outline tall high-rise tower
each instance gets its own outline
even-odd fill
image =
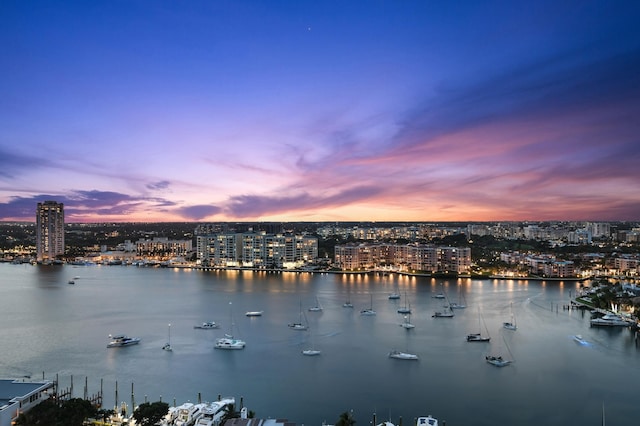
[[[36,225],[36,235],[37,257],[37,262],[47,262],[54,261],[58,255],[64,254],[65,247],[64,236],[64,204],[53,201],[46,201],[37,204]]]

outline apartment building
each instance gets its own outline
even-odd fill
[[[48,263],[56,260],[56,257],[64,254],[65,250],[64,209],[64,204],[53,201],[45,201],[37,204],[36,219],[36,250],[38,262]]]

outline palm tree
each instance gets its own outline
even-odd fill
[[[356,422],[353,416],[353,411],[348,411],[350,412],[344,411],[340,416],[338,420],[335,424],[335,426],[353,426]]]

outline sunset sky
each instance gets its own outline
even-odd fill
[[[553,220],[640,220],[640,1],[467,1],[397,0],[343,1],[333,0],[43,1],[1,0],[0,13],[0,221],[35,220],[36,203],[47,199],[65,203],[66,222],[199,221],[442,221]]]

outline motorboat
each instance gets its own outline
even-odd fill
[[[308,328],[308,326],[304,324],[299,322],[294,322],[296,323],[290,323],[289,322],[288,327],[294,330],[301,330],[299,331],[307,330]]]
[[[511,361],[503,359],[503,357],[502,356],[498,356],[488,355],[489,356],[485,356],[486,361],[491,364],[498,367],[503,367],[508,365],[512,362]]]
[[[213,322],[203,322],[202,324],[194,326],[194,329],[215,329],[219,328],[219,325],[217,323]]]
[[[573,338],[574,341],[581,345],[587,345],[588,343],[582,336],[582,335],[577,334],[579,335],[574,335]]]
[[[599,318],[595,318],[590,320],[590,324],[594,326],[628,326],[631,324],[619,315],[612,313],[608,313],[603,316]]]
[[[490,337],[484,337],[479,333],[471,333],[473,334],[468,334],[466,338],[467,342],[486,342],[490,341]]]
[[[136,337],[129,337],[125,335],[109,335],[110,340],[107,346],[108,348],[115,347],[121,347],[134,345],[139,343],[141,339]]]
[[[71,279],[73,280],[69,280],[68,283],[69,284],[75,284],[75,280]]]
[[[428,415],[426,416],[418,417],[416,421],[416,426],[438,426],[438,420],[431,416],[432,415]]]
[[[395,350],[393,350],[389,353],[389,357],[392,358],[404,360],[419,360],[418,355],[413,354],[399,351]]]
[[[395,300],[400,299],[401,295],[395,292],[393,293],[391,293],[388,297],[389,300]]]
[[[177,416],[173,424],[176,426],[190,426],[195,424],[203,415],[203,410],[207,404],[201,404],[185,403],[178,408]]]
[[[302,354],[308,356],[316,356],[321,354],[321,352],[320,350],[312,349],[302,350]]]
[[[195,424],[195,426],[215,426],[219,425],[227,412],[229,407],[233,406],[235,403],[235,398],[231,397],[225,398],[204,405],[202,409],[202,415]]]
[[[262,316],[263,312],[264,311],[249,311],[244,314],[248,317],[251,317]]]
[[[215,349],[239,350],[244,348],[247,343],[242,340],[236,339],[231,335],[225,334],[225,337],[217,339],[215,345]]]

